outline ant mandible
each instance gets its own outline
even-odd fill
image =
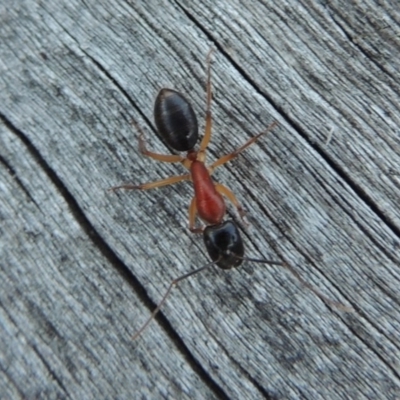
[[[160,162],[175,163],[179,162],[191,172],[189,174],[174,176],[158,181],[138,185],[126,184],[113,187],[108,190],[114,191],[119,189],[134,190],[147,190],[177,183],[186,180],[192,180],[195,194],[189,206],[189,229],[195,233],[202,233],[205,245],[212,262],[179,277],[172,281],[162,299],[143,326],[134,334],[133,339],[137,338],[147,327],[162,307],[174,286],[181,281],[214,265],[224,269],[229,269],[240,266],[244,260],[282,266],[286,268],[305,286],[326,302],[339,308],[347,310],[347,307],[326,297],[305,281],[301,277],[290,265],[277,261],[249,258],[244,257],[244,246],[237,224],[232,220],[222,222],[226,212],[225,197],[235,206],[243,219],[244,213],[243,209],[233,193],[225,186],[212,180],[211,176],[215,169],[233,159],[263,135],[269,132],[278,124],[274,121],[268,128],[250,139],[243,145],[231,153],[221,157],[208,167],[205,164],[207,148],[211,138],[212,125],[211,104],[212,97],[211,76],[211,57],[213,50],[212,48],[207,56],[206,110],[205,133],[197,151],[194,148],[198,140],[198,125],[196,116],[191,105],[182,94],[174,90],[165,88],[161,89],[155,101],[154,112],[154,117],[159,136],[169,149],[176,152],[187,152],[186,156],[171,154],[160,154],[152,152],[147,149],[143,133],[139,126],[134,123],[140,134],[139,139],[139,149],[142,154]],[[195,227],[196,214],[206,223],[206,227]]]

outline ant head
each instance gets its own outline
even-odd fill
[[[136,339],[147,327],[157,314],[169,295],[173,287],[183,280],[215,265],[223,269],[229,269],[240,266],[244,260],[260,263],[274,265],[279,265],[289,270],[299,281],[303,286],[309,289],[324,301],[329,304],[347,312],[352,312],[352,309],[338,302],[330,300],[302,278],[296,270],[288,264],[277,261],[262,259],[244,258],[244,246],[237,226],[232,219],[223,223],[216,225],[207,226],[203,233],[204,240],[207,250],[212,261],[204,266],[185,274],[173,280],[170,284],[166,292],[158,305],[143,326],[134,334],[133,339]]]
[[[244,251],[244,245],[237,226],[234,221],[229,220],[221,224],[208,226],[204,229],[203,236],[206,248],[210,257],[217,266],[223,269],[229,269],[240,266],[243,261]]]

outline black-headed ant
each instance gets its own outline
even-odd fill
[[[167,147],[174,152],[187,152],[186,156],[154,153],[147,149],[143,133],[139,127],[135,124],[140,134],[139,139],[139,149],[142,154],[161,162],[175,163],[179,162],[191,172],[184,175],[170,177],[159,181],[138,185],[126,184],[113,187],[109,190],[127,189],[146,190],[172,184],[186,180],[192,180],[195,194],[190,204],[189,211],[189,229],[196,233],[203,233],[204,242],[208,253],[212,261],[200,268],[178,277],[171,282],[165,294],[160,302],[144,325],[134,334],[133,339],[137,338],[147,327],[154,318],[166,300],[172,289],[177,283],[214,265],[224,269],[229,269],[240,266],[244,260],[282,266],[286,268],[306,287],[312,291],[324,301],[336,307],[349,311],[347,307],[326,297],[305,281],[301,277],[290,265],[279,261],[263,260],[244,257],[244,245],[238,228],[234,220],[222,221],[226,213],[225,197],[232,202],[242,217],[245,213],[234,195],[226,186],[214,182],[211,178],[213,171],[218,167],[233,159],[263,135],[269,132],[278,124],[274,121],[266,130],[253,137],[233,152],[223,156],[209,166],[205,166],[206,150],[210,141],[212,128],[211,104],[212,95],[211,80],[211,50],[207,57],[206,112],[205,133],[198,150],[194,149],[199,137],[197,119],[191,105],[182,94],[174,90],[165,88],[161,89],[155,101],[154,112],[154,117],[159,136]],[[196,213],[206,223],[206,227],[195,227]]]

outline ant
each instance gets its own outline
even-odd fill
[[[273,122],[268,128],[250,139],[243,145],[234,151],[221,157],[209,166],[205,166],[206,150],[211,138],[212,125],[211,104],[212,97],[211,76],[211,56],[214,50],[212,48],[207,56],[206,110],[205,133],[196,152],[194,148],[198,140],[198,125],[196,116],[191,105],[182,94],[174,90],[165,88],[161,89],[155,101],[154,112],[154,117],[159,137],[172,152],[187,152],[186,156],[174,154],[160,154],[152,152],[147,149],[143,132],[135,122],[134,124],[139,132],[139,149],[142,154],[160,162],[175,163],[179,162],[191,172],[189,174],[174,176],[158,181],[138,185],[126,184],[113,187],[108,190],[114,191],[119,189],[134,190],[147,190],[177,183],[186,180],[192,180],[195,194],[189,206],[189,230],[195,233],[202,233],[205,245],[212,262],[179,277],[172,281],[160,302],[144,325],[134,334],[133,339],[137,338],[147,327],[162,307],[174,286],[181,281],[214,265],[224,269],[230,269],[240,266],[244,260],[282,266],[286,268],[305,286],[326,302],[341,309],[348,310],[348,307],[329,299],[304,280],[290,265],[279,261],[249,258],[244,257],[244,245],[237,224],[232,220],[222,221],[226,213],[225,196],[236,208],[243,219],[244,211],[234,194],[225,186],[212,180],[211,176],[215,169],[233,159],[262,136],[270,131],[276,126],[278,122]],[[195,227],[196,214],[206,223],[206,227]]]

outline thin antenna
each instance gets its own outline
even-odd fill
[[[290,265],[284,262],[279,262],[261,259],[257,259],[244,257],[237,257],[246,261],[262,263],[270,264],[275,265],[279,265],[287,269],[300,283],[300,284],[308,289],[316,295],[323,301],[334,307],[346,312],[354,312],[354,309],[345,305],[340,302],[332,300],[323,294],[312,285],[303,279],[299,273]]]
[[[185,274],[179,277],[174,279],[170,284],[167,290],[162,299],[158,305],[154,310],[151,315],[141,328],[132,336],[132,340],[136,340],[143,332],[148,326],[158,313],[165,302],[171,291],[175,285],[176,285],[181,281],[206,269],[216,264],[219,260],[211,262],[195,270]]]

